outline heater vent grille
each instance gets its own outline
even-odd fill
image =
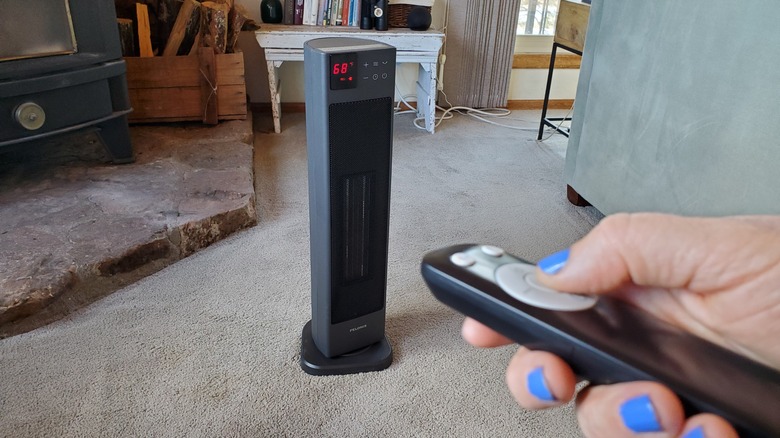
[[[369,231],[371,227],[371,214],[374,185],[374,173],[369,173],[345,177],[343,185],[344,202],[343,219],[342,223],[344,240],[344,281],[349,282],[367,277],[369,273],[369,258],[371,251],[371,244]]]
[[[392,156],[392,97],[331,104],[329,108],[329,141],[331,245],[331,265],[330,274],[332,296],[331,309],[331,322],[335,324],[381,310],[385,302],[391,154]]]

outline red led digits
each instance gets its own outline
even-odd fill
[[[334,64],[332,73],[335,75],[340,75],[347,74],[349,71],[350,67],[350,63],[343,62],[345,63],[338,63]]]
[[[355,76],[358,66],[357,59],[356,53],[346,53],[344,54],[334,54],[330,56],[330,87],[334,90],[349,89],[354,88],[358,85]]]
[[[338,64],[338,63],[333,65],[333,73],[334,75],[345,74],[348,72],[348,67],[349,67],[348,63],[342,63]]]

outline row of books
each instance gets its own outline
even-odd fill
[[[314,25],[327,26],[359,26],[360,22],[360,11],[362,0],[286,0],[284,18],[284,24],[291,24]]]

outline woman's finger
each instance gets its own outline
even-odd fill
[[[682,405],[677,397],[670,389],[656,382],[641,381],[588,387],[579,393],[577,399],[577,415],[581,430],[588,437],[633,437],[641,434],[655,438],[678,437],[685,423],[685,417]]]
[[[559,357],[551,353],[520,348],[511,360],[506,373],[506,381],[511,393],[517,402],[522,406],[529,409],[540,409],[560,405],[571,400],[575,392],[576,378],[570,367]]]
[[[462,326],[461,334],[464,339],[474,346],[486,348],[497,347],[514,343],[514,342],[477,321],[471,318],[466,318]]]
[[[680,436],[683,438],[708,438],[712,437],[723,438],[738,438],[738,434],[729,423],[720,417],[713,414],[704,413],[696,415],[689,418],[686,422],[684,429]]]

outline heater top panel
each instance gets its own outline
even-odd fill
[[[355,38],[323,38],[308,41],[304,48],[307,106],[314,101],[326,104],[339,103],[390,96],[394,94],[396,49],[390,45],[370,40]]]
[[[342,52],[362,51],[382,49],[395,49],[394,47],[385,43],[365,39],[348,37],[334,37],[330,38],[321,38],[309,40],[305,44],[309,49],[325,53]]]

